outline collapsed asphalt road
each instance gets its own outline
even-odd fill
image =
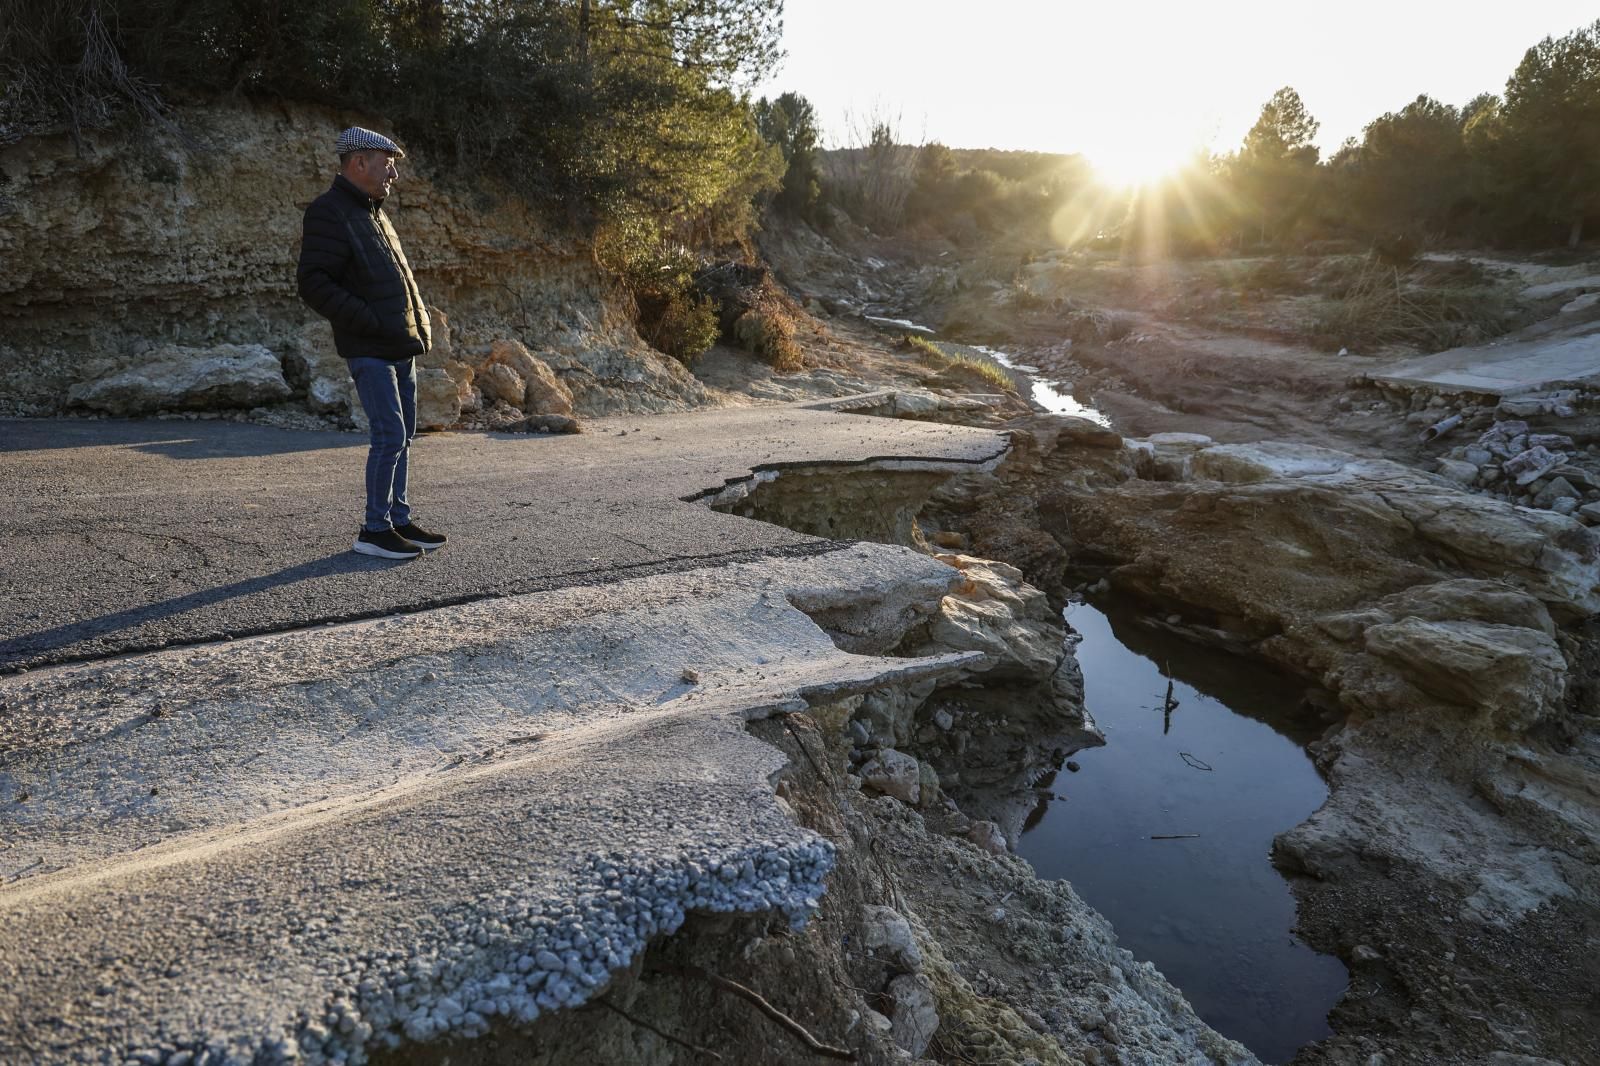
[[[451,536],[447,549],[415,562],[395,563],[354,555],[348,548],[359,523],[365,440],[359,435],[292,431],[207,421],[132,422],[55,420],[0,422],[0,545],[0,672],[164,647],[771,556],[816,554],[836,547],[829,542],[725,515],[688,500],[764,468],[905,458],[933,464],[981,464],[1004,451],[998,434],[963,427],[864,417],[793,405],[593,421],[583,435],[425,434],[414,447],[412,501],[418,520]]]
[[[422,439],[416,456],[417,516],[450,532],[446,550],[410,563],[385,563],[350,553],[363,454],[361,438],[202,422],[0,422],[0,486],[7,494],[0,565],[0,1062],[363,1062],[373,1048],[484,1032],[494,1017],[522,1022],[579,1004],[690,911],[776,911],[800,922],[816,908],[834,852],[782,812],[771,785],[782,756],[745,732],[747,719],[803,708],[809,699],[954,676],[983,656],[968,651],[899,659],[842,651],[811,615],[877,634],[884,649],[937,606],[955,571],[907,548],[817,540],[688,502],[762,468],[898,459],[915,468],[954,469],[999,457],[1005,441],[990,432],[797,408],[765,408],[595,422],[578,438],[454,434]]]

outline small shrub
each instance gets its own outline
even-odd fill
[[[746,311],[733,323],[734,338],[738,344],[780,372],[791,372],[801,369],[804,365],[802,353],[794,340],[794,325],[788,317],[771,308]]]
[[[721,332],[715,307],[709,299],[687,292],[674,293],[666,300],[652,331],[646,338],[653,347],[687,364],[714,345]]]

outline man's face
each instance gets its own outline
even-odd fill
[[[382,151],[370,150],[354,154],[349,160],[345,170],[346,177],[371,199],[383,199],[387,197],[398,175],[395,157]]]

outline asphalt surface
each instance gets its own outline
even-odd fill
[[[785,757],[747,732],[745,720],[890,685],[949,679],[983,657],[975,652],[892,659],[843,652],[805,611],[854,604],[862,621],[881,609],[900,622],[881,634],[890,642],[943,594],[956,574],[938,561],[899,546],[859,545],[811,559],[770,559],[646,577],[0,677],[0,799],[0,1063],[283,1064],[357,1063],[386,1043],[481,1035],[492,1017],[530,1022],[542,1012],[574,1008],[690,912],[775,911],[800,922],[817,907],[833,847],[793,822],[772,791]]]
[[[693,498],[762,469],[895,458],[944,463],[982,463],[1002,453],[1004,438],[988,431],[795,407],[766,407],[592,421],[575,436],[459,433],[425,435],[413,446],[411,496],[415,520],[450,537],[446,548],[410,563],[375,560],[349,551],[361,519],[364,436],[293,431],[213,421],[16,420],[0,426],[0,672],[198,642],[771,556],[817,554],[837,545],[714,511]]]

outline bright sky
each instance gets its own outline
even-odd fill
[[[1592,22],[1600,13],[1592,0],[1518,0],[1484,9],[1429,0],[1349,0],[1340,4],[1282,0],[1098,0],[786,0],[785,64],[757,95],[797,91],[814,103],[829,146],[853,143],[851,125],[869,129],[872,115],[898,116],[901,142],[939,140],[953,147],[989,147],[1083,153],[1125,178],[1187,156],[1200,144],[1222,152],[1236,147],[1270,95],[1285,84],[1293,86],[1322,125],[1318,140],[1327,154],[1384,111],[1397,110],[1423,92],[1458,106],[1483,90],[1499,93],[1526,49],[1548,35],[1562,35]]]

